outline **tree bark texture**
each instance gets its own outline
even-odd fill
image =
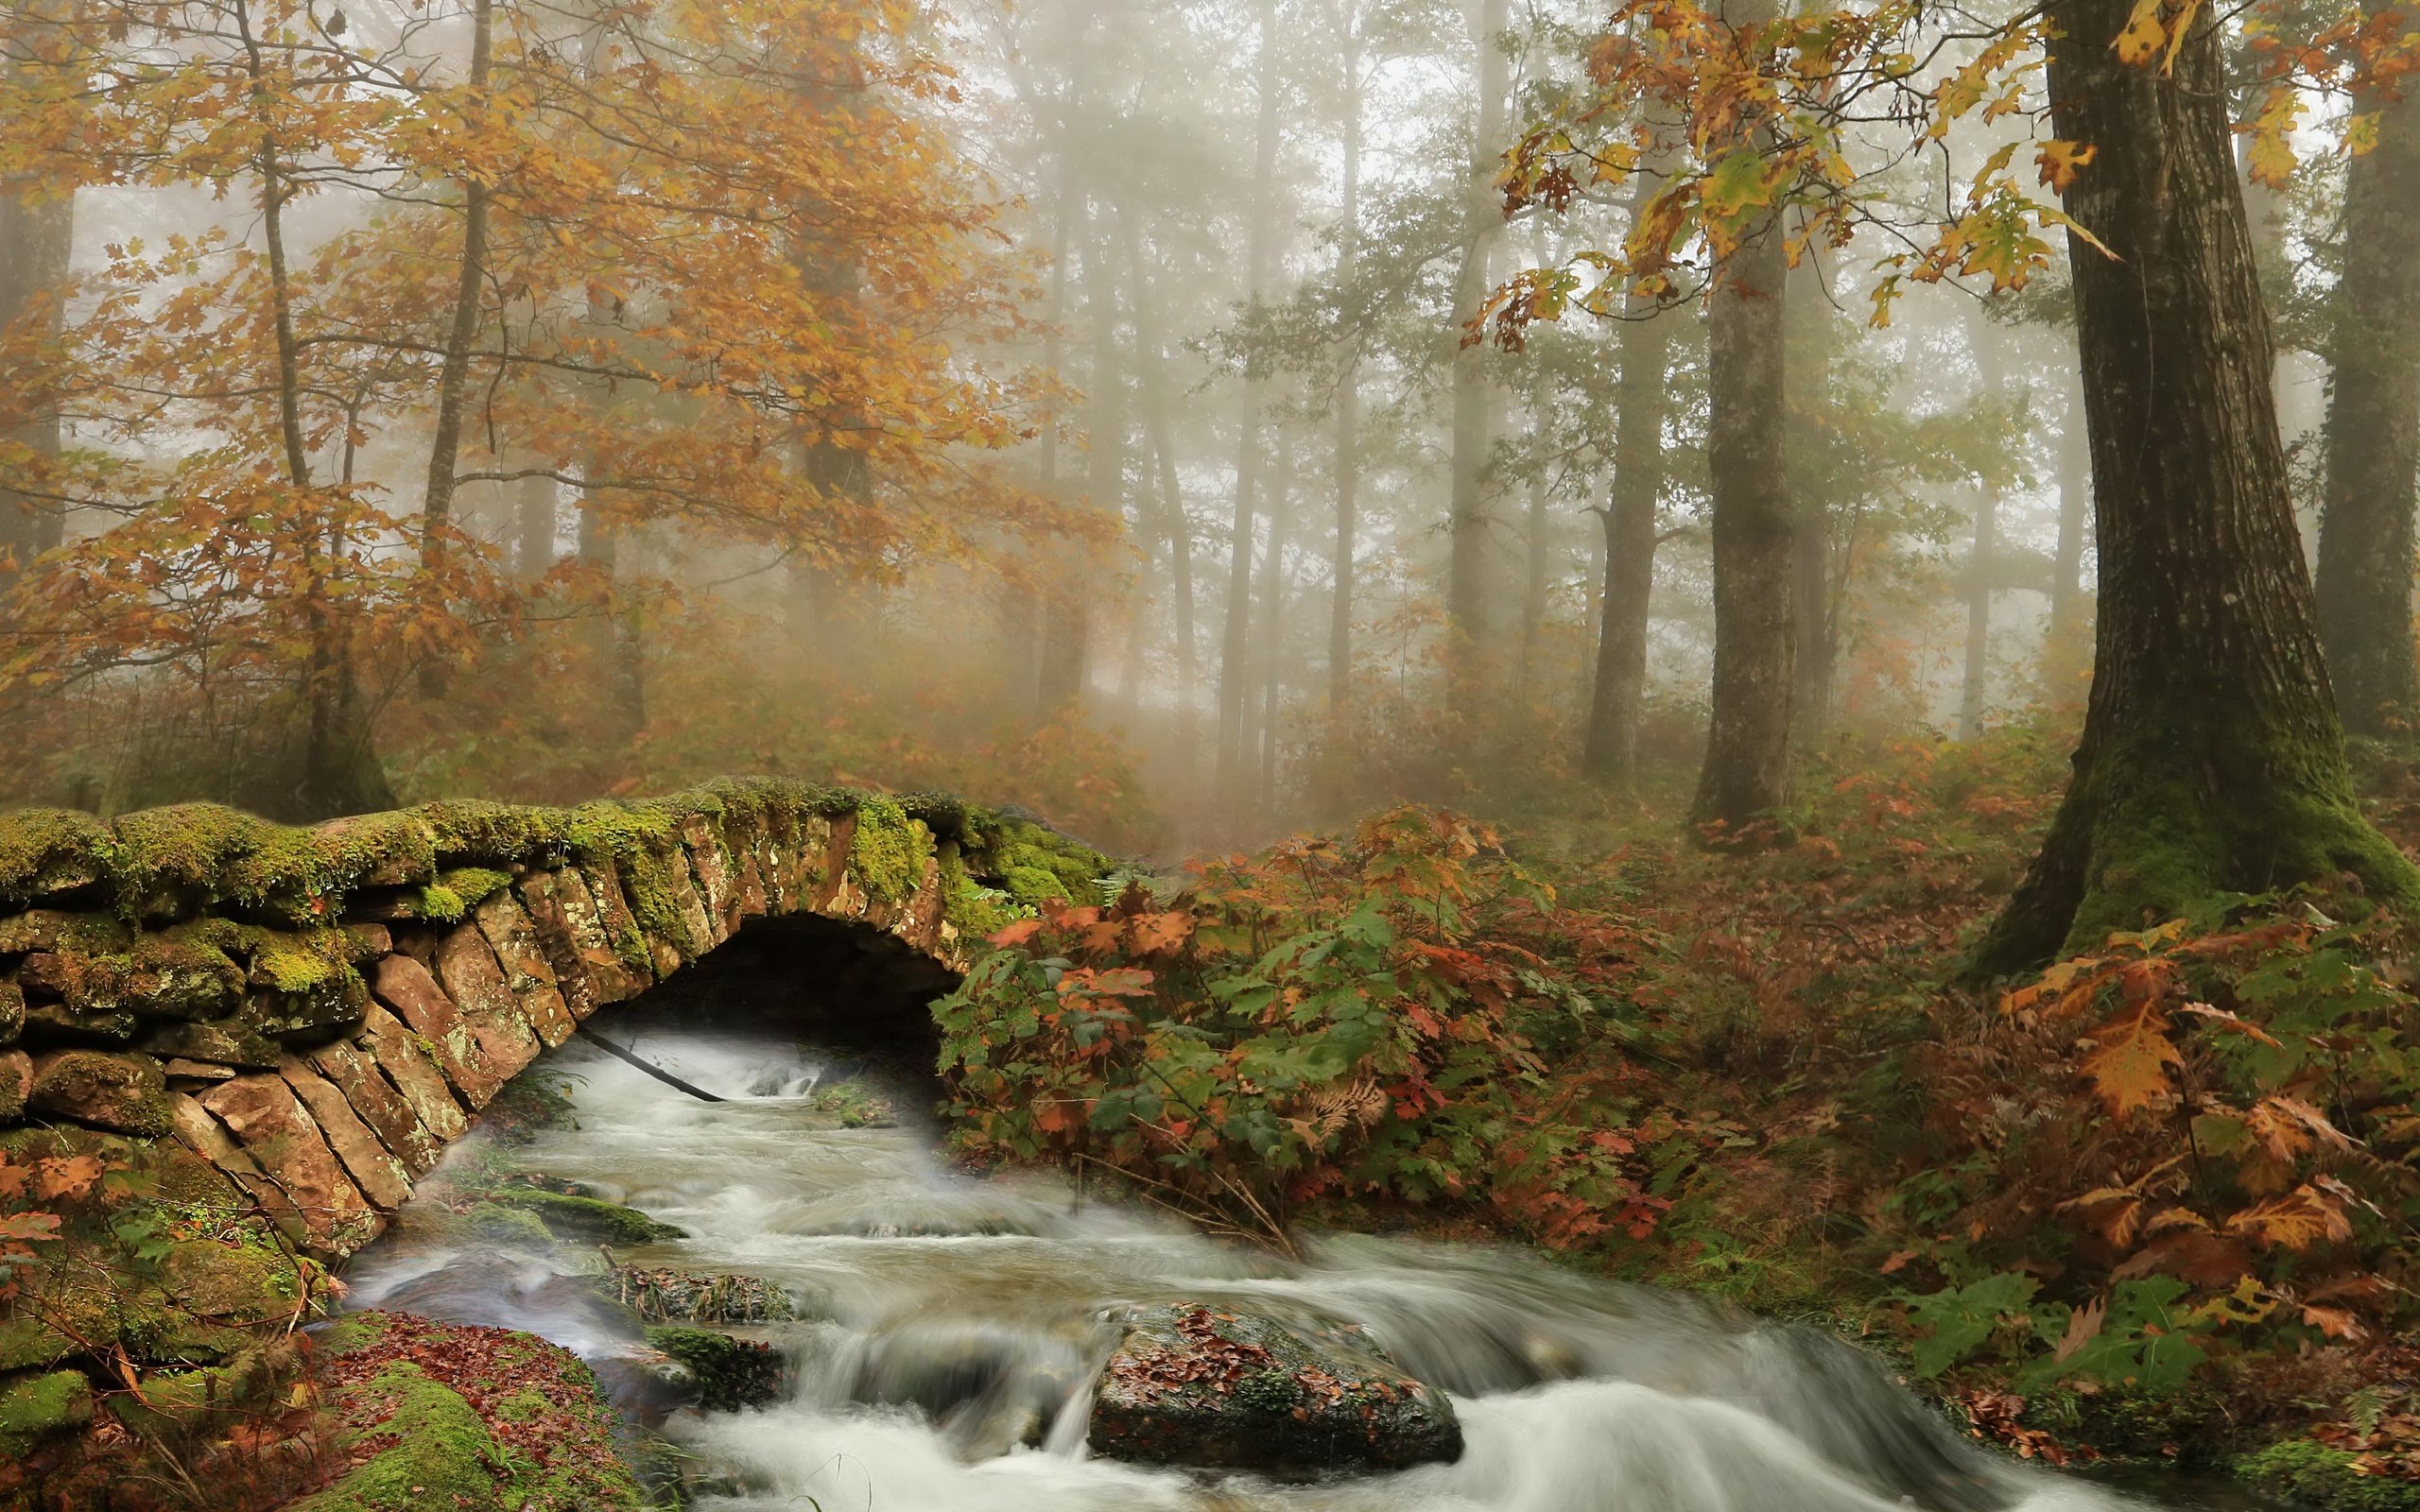
[[[1979,972],[2015,971],[2169,916],[2215,890],[2258,891],[2348,872],[2372,894],[2403,906],[2420,905],[2420,874],[2362,818],[2352,787],[2295,531],[2271,382],[2273,351],[2231,143],[2216,22],[2198,17],[2169,73],[2121,64],[2112,47],[2132,0],[2060,0],[2048,75],[2056,135],[2099,148],[2066,198],[2067,211],[2116,255],[2071,239],[2085,404],[2093,459],[2100,586],[2095,677],[2071,782],[2034,866],[1970,964]]]
[[[1221,802],[1239,808],[1247,794],[1246,737],[1248,691],[1253,681],[1250,627],[1253,550],[1261,475],[1261,416],[1264,384],[1248,379],[1240,421],[1227,593],[1221,639],[1214,788]],[[1279,26],[1275,0],[1262,0],[1257,8],[1258,53],[1256,65],[1258,98],[1255,163],[1247,255],[1249,299],[1256,306],[1265,299],[1274,258],[1277,154],[1281,136]]]
[[[1327,696],[1331,718],[1341,716],[1347,708],[1352,677],[1353,623],[1360,466],[1360,394],[1358,366],[1358,330],[1349,332],[1339,369],[1335,400],[1335,518],[1327,655]],[[1361,166],[1364,129],[1360,17],[1350,13],[1342,36],[1341,182],[1337,283],[1350,300],[1358,267]]]
[[[56,296],[70,275],[74,201],[70,194],[44,198],[31,182],[0,182],[0,332],[39,314],[43,337],[56,338],[61,328],[62,305]],[[0,547],[9,553],[8,566],[19,570],[61,541],[63,515],[56,501],[32,496],[0,482]],[[63,435],[57,413],[33,415],[9,433],[9,438],[26,446],[39,457],[56,458]]]
[[[1792,696],[1793,736],[1801,750],[1816,746],[1829,724],[1835,660],[1836,610],[1831,590],[1833,499],[1828,492],[1823,407],[1827,401],[1834,345],[1833,308],[1821,268],[1812,250],[1785,279],[1790,380],[1788,438],[1794,503],[1799,520],[1791,549],[1791,604],[1794,647]]]
[[[438,400],[424,502],[420,552],[424,565],[437,566],[442,556],[442,535],[452,513],[472,352],[480,322],[483,288],[487,273],[491,188],[476,177],[464,179],[464,219],[454,305],[441,368]],[[493,57],[493,0],[476,0],[473,8],[473,46],[468,79],[475,97],[483,96],[490,79]]]
[[[2356,110],[2379,112],[2378,139],[2371,151],[2352,157],[2346,169],[2343,274],[2334,294],[2328,406],[2323,431],[2325,482],[2315,573],[2318,627],[2342,718],[2348,731],[2375,737],[2410,730],[2420,710],[2420,662],[2415,662],[2412,616],[2415,484],[2420,478],[2420,101],[2408,96],[2391,100],[2372,96],[2357,102]]]
[[[1636,786],[1639,721],[1644,694],[1659,503],[1665,477],[1662,438],[1668,406],[1668,384],[1674,317],[1660,314],[1654,302],[1630,295],[1616,340],[1617,379],[1616,395],[1614,474],[1603,516],[1604,556],[1598,655],[1582,763],[1584,776],[1624,790]],[[1633,188],[1634,214],[1651,198],[1658,180],[1643,172]]]
[[[1490,637],[1491,524],[1485,493],[1485,464],[1493,438],[1495,395],[1484,342],[1460,350],[1451,360],[1451,442],[1447,610],[1449,622],[1462,640],[1455,660],[1467,668],[1483,660]],[[1464,246],[1454,287],[1457,318],[1477,309],[1490,287],[1492,254],[1503,223],[1492,189],[1496,156],[1506,145],[1510,64],[1498,43],[1509,25],[1509,0],[1478,0],[1472,13],[1478,102]]]
[[[1733,836],[1778,810],[1790,797],[1794,641],[1792,578],[1797,515],[1785,459],[1787,415],[1787,262],[1781,226],[1772,217],[1725,260],[1708,309],[1709,469],[1715,640],[1708,742],[1691,821]],[[1751,0],[1730,8],[1725,18],[1737,26],[1771,18],[1770,0]]]
[[[1199,733],[1198,698],[1199,679],[1192,526],[1184,503],[1175,448],[1166,369],[1169,358],[1157,325],[1153,284],[1147,274],[1136,213],[1122,203],[1117,210],[1134,305],[1136,358],[1145,434],[1156,471],[1159,523],[1168,546],[1172,616],[1177,669],[1177,730],[1179,768],[1184,792],[1191,792]]]

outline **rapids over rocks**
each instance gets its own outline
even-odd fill
[[[1122,1205],[1088,1201],[1050,1176],[970,1179],[949,1169],[916,1112],[930,1088],[902,1089],[900,1125],[868,1127],[858,1094],[832,1092],[848,1069],[773,1032],[704,1032],[637,1009],[609,1020],[606,1033],[727,1102],[701,1103],[578,1040],[545,1063],[569,1075],[579,1125],[509,1149],[474,1137],[448,1156],[574,1180],[684,1230],[685,1237],[613,1249],[622,1263],[761,1277],[797,1297],[801,1321],[746,1326],[796,1363],[790,1397],[760,1411],[672,1413],[662,1429],[685,1454],[703,1512],[1877,1512],[1910,1505],[1940,1512],[2112,1512],[2130,1503],[2097,1486],[1981,1455],[1855,1349],[1806,1332],[1727,1321],[1683,1298],[1568,1275],[1519,1251],[1362,1238],[1328,1240],[1300,1265],[1237,1251]],[[1290,1484],[1134,1466],[1085,1453],[1091,1380],[1116,1339],[1098,1319],[1118,1305],[1182,1300],[1362,1326],[1412,1375],[1450,1392],[1467,1445],[1457,1463]],[[352,1267],[352,1302],[543,1333],[589,1358],[630,1410],[647,1417],[638,1332],[575,1274],[602,1266],[594,1249],[433,1242],[418,1236],[408,1220]]]

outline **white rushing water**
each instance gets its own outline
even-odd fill
[[[770,1038],[676,1032],[634,1010],[601,1026],[657,1063],[733,1100],[700,1103],[576,1040],[548,1063],[574,1075],[579,1129],[545,1134],[508,1157],[519,1168],[580,1181],[688,1231],[616,1258],[693,1271],[754,1274],[793,1291],[810,1320],[741,1331],[774,1341],[798,1364],[792,1400],[759,1412],[674,1414],[664,1431],[709,1469],[703,1512],[1119,1512],[1159,1508],[1203,1512],[1875,1512],[1912,1505],[1943,1512],[2106,1512],[2128,1503],[2092,1485],[1977,1453],[1853,1349],[1803,1332],[1728,1321],[1684,1299],[1573,1276],[1519,1250],[1362,1239],[1326,1244],[1300,1266],[1242,1253],[1115,1204],[1082,1203],[1065,1183],[1032,1177],[973,1179],[950,1170],[919,1127],[845,1128],[814,1103],[823,1068],[815,1053]],[[1409,1371],[1451,1392],[1468,1445],[1460,1462],[1395,1473],[1293,1485],[1139,1468],[1084,1453],[1085,1383],[1107,1349],[1100,1314],[1118,1304],[1181,1298],[1364,1324]],[[614,1380],[613,1360],[637,1348],[627,1327],[568,1274],[598,1261],[569,1246],[544,1256],[417,1243],[406,1233],[367,1252],[350,1274],[354,1303],[531,1330],[576,1349]]]

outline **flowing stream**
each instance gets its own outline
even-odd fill
[[[735,1330],[775,1343],[797,1366],[792,1397],[762,1411],[671,1413],[662,1431],[694,1459],[703,1512],[1126,1512],[1165,1508],[1201,1512],[1876,1512],[1910,1505],[1944,1512],[2076,1512],[2136,1505],[2087,1482],[1979,1454],[1855,1349],[1807,1332],[1727,1320],[1684,1299],[1570,1275],[1518,1250],[1361,1238],[1326,1243],[1301,1265],[1242,1253],[1122,1205],[1086,1202],[1055,1177],[970,1178],[951,1170],[912,1111],[896,1126],[845,1126],[835,1057],[768,1033],[700,1032],[635,1007],[607,1016],[599,1029],[728,1102],[700,1103],[575,1040],[545,1063],[571,1075],[579,1126],[506,1151],[467,1141],[448,1156],[578,1180],[688,1232],[614,1255],[651,1266],[760,1276],[793,1292],[807,1320]],[[1086,1383],[1113,1342],[1098,1319],[1118,1303],[1186,1300],[1364,1324],[1410,1372],[1450,1392],[1468,1444],[1457,1464],[1304,1484],[1143,1468],[1085,1454]],[[354,1304],[530,1330],[594,1362],[628,1409],[646,1416],[633,1332],[575,1275],[602,1262],[576,1246],[523,1252],[415,1237],[409,1212],[396,1235],[366,1251],[349,1275]]]

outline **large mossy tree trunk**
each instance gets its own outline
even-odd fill
[[[2272,347],[2241,194],[2233,167],[2216,22],[2198,19],[2169,73],[2121,64],[2112,47],[2133,0],[2062,0],[2048,72],[2056,134],[2098,148],[2067,195],[2067,211],[2114,255],[2072,241],[2084,402],[2092,452],[2100,582],[2096,673],[2071,783],[2036,863],[1971,963],[1981,972],[2015,971],[2167,916],[2217,890],[2256,891],[2349,873],[2374,895],[2405,906],[2420,904],[2420,873],[2360,816],[2318,640],[2271,387]]]
[[[2345,727],[2355,733],[2381,736],[2409,729],[2420,710],[2420,668],[2413,652],[2414,511],[2420,474],[2420,100],[2373,96],[2357,102],[2356,110],[2377,112],[2378,135],[2373,149],[2352,158],[2346,171],[2343,273],[2335,294],[2330,350],[2329,401],[2324,429],[2325,486],[2315,574],[2318,628]]]
[[[1690,819],[1708,833],[1732,838],[1769,817],[1789,799],[1794,668],[1794,551],[1798,522],[1785,457],[1787,417],[1787,262],[1781,225],[1770,217],[1724,260],[1708,309],[1709,479],[1715,642],[1708,743]],[[1725,9],[1725,19],[1737,26],[1769,20],[1774,12],[1769,0],[1740,0]]]

